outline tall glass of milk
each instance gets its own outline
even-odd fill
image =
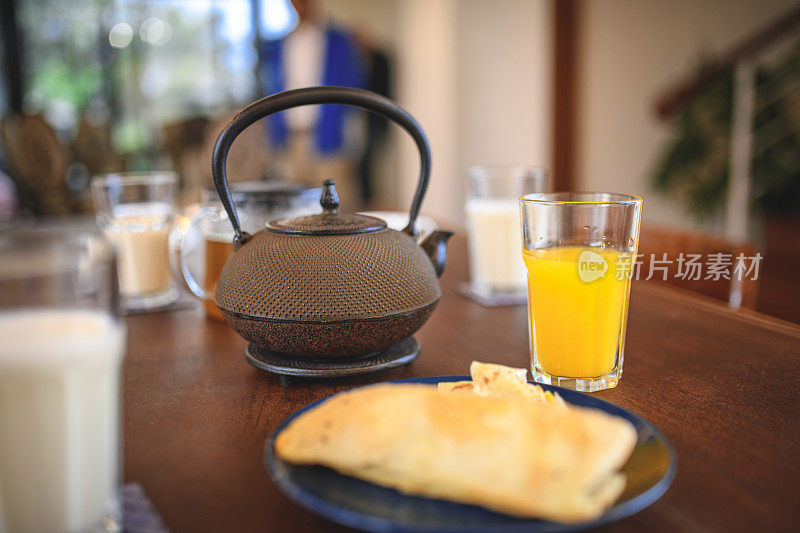
[[[124,329],[117,314],[118,294],[114,248],[99,233],[60,230],[0,233],[0,533],[104,531],[118,527],[119,513],[114,497],[120,480],[120,370],[124,349]]]
[[[170,172],[150,172],[146,173],[121,173],[98,176],[92,180],[92,191],[98,225],[102,228],[108,238],[116,247],[118,255],[119,281],[123,307],[131,311],[142,311],[164,307],[177,299],[179,294],[173,278],[169,261],[168,240],[176,213],[175,200],[177,179],[175,174]]]
[[[527,276],[525,265],[521,258],[521,236],[518,197],[524,194],[547,191],[548,186],[547,173],[542,167],[514,166],[474,166],[469,168],[467,174],[467,198],[465,207],[469,257],[470,281],[469,293],[481,302],[491,305],[516,304],[525,304]]]

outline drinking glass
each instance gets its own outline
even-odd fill
[[[528,307],[533,379],[537,382],[556,385],[582,391],[595,391],[615,387],[622,374],[631,267],[637,251],[642,206],[642,198],[635,196],[605,193],[542,193],[525,195],[520,198],[522,225],[523,258],[528,272]]]
[[[174,274],[184,285],[185,289],[203,302],[207,316],[225,321],[214,301],[214,294],[217,282],[228,257],[233,253],[233,229],[215,188],[207,188],[202,191],[201,203],[188,206],[179,217],[169,239],[170,258]],[[264,229],[269,221],[280,218],[289,218],[322,212],[320,203],[322,188],[263,181],[244,181],[231,184],[231,192],[243,230],[253,235]],[[202,254],[202,258],[192,256]]]
[[[91,183],[97,222],[111,242],[117,247],[120,290],[124,309],[131,311],[142,311],[161,308],[175,301],[179,294],[171,274],[168,252],[168,240],[176,212],[175,201],[177,177],[172,172],[152,172],[148,173],[125,173],[109,174],[95,177]]]
[[[120,478],[120,371],[124,350],[125,330],[118,317],[118,292],[114,249],[100,233],[61,229],[46,231],[21,231],[0,233],[0,531],[38,531],[59,532],[119,530],[119,509],[115,498]]]
[[[548,187],[546,171],[542,168],[519,166],[473,166],[468,169],[467,198],[465,207],[469,257],[470,281],[469,292],[480,301],[489,305],[499,305],[509,303],[524,303],[526,278],[524,262],[520,258],[520,232],[518,198],[523,194],[545,192]]]

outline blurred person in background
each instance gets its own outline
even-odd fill
[[[276,40],[266,40],[260,43],[260,77],[265,91],[270,95],[285,90],[318,85],[364,87],[363,60],[351,32],[323,20],[313,0],[292,0],[299,22],[296,28],[284,38]],[[268,118],[268,134],[270,143],[278,158],[276,177],[295,183],[303,183],[318,186],[323,179],[335,178],[341,198],[346,201],[355,201],[358,196],[353,157],[346,146],[348,119],[354,108],[337,105],[320,106],[307,106],[276,114]]]
[[[375,159],[388,136],[389,126],[389,121],[383,117],[373,113],[367,113],[366,117],[364,146],[358,162],[357,171],[362,201],[367,202],[373,198],[374,180],[376,176],[376,163]],[[392,60],[390,54],[379,45],[371,34],[362,27],[355,35],[365,61],[365,85],[367,89],[392,99]]]

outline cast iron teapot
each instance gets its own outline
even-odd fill
[[[222,271],[216,290],[215,301],[228,322],[240,335],[260,348],[298,358],[324,359],[365,356],[381,351],[405,340],[421,327],[432,313],[441,296],[438,278],[445,266],[446,244],[451,232],[436,231],[419,244],[416,240],[415,222],[429,181],[431,158],[429,143],[421,127],[412,116],[388,99],[370,91],[341,87],[312,87],[278,93],[251,104],[234,117],[217,139],[213,154],[213,174],[215,185],[234,230],[234,251]],[[250,235],[241,230],[226,178],[226,158],[232,143],[242,131],[263,117],[289,108],[313,104],[349,104],[377,113],[396,122],[412,136],[418,147],[421,159],[420,176],[411,206],[408,225],[401,231],[389,229],[383,220],[365,215],[338,213],[339,200],[333,180],[325,180],[321,197],[322,214],[272,221],[260,232]]]

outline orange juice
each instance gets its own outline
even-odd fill
[[[539,369],[553,376],[569,378],[590,378],[604,376],[614,370],[618,350],[624,338],[629,287],[627,272],[632,254],[598,247],[563,246],[524,251],[523,255],[528,273],[528,301],[532,349]]]

